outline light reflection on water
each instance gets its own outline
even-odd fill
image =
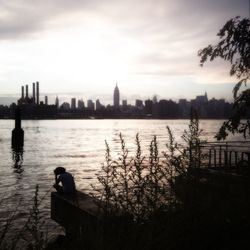
[[[0,218],[6,213],[6,209],[13,209],[19,201],[24,209],[20,211],[21,215],[27,213],[27,208],[30,207],[36,184],[40,186],[40,192],[41,196],[46,196],[41,208],[42,213],[47,219],[50,215],[50,190],[54,180],[53,169],[58,166],[63,166],[74,175],[78,190],[90,191],[90,185],[96,183],[96,173],[100,170],[101,164],[104,160],[105,150],[105,139],[109,144],[112,152],[118,152],[120,148],[119,139],[119,133],[121,132],[125,138],[126,144],[131,152],[135,151],[135,136],[139,132],[142,146],[145,151],[149,148],[149,144],[154,134],[157,135],[159,146],[159,152],[164,151],[167,140],[167,133],[166,126],[169,125],[172,129],[177,142],[181,142],[181,135],[188,125],[189,120],[30,120],[21,122],[25,133],[24,151],[14,154],[11,149],[11,134],[14,124],[14,120],[0,120],[0,154],[1,158],[0,165],[1,172],[0,179],[0,199],[3,198],[7,199],[6,206],[0,208]],[[222,120],[204,120],[200,122],[204,132],[204,139],[212,140],[222,123]]]

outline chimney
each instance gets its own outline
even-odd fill
[[[24,86],[22,86],[21,89],[21,98],[24,99]]]
[[[36,91],[37,99],[36,100],[38,106],[39,104],[39,83],[37,80],[36,85]]]
[[[48,105],[48,96],[45,96],[45,105]]]
[[[34,103],[36,99],[35,92],[35,83],[33,83],[33,97]]]
[[[28,98],[28,85],[26,83],[26,98]]]

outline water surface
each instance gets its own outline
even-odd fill
[[[112,152],[118,152],[120,148],[119,139],[119,133],[122,133],[124,137],[131,154],[135,151],[135,135],[139,133],[143,149],[146,153],[153,135],[157,136],[159,144],[159,152],[163,151],[168,140],[166,125],[170,126],[177,141],[181,142],[181,136],[183,132],[188,126],[189,120],[26,120],[21,123],[25,133],[24,151],[18,155],[14,155],[11,149],[11,134],[14,124],[14,120],[0,120],[0,154],[1,158],[0,165],[1,172],[0,179],[0,199],[5,199],[5,207],[1,206],[0,213],[2,218],[8,209],[13,209],[19,201],[23,210],[23,214],[27,213],[27,207],[30,206],[36,183],[40,188],[40,194],[45,197],[41,210],[45,217],[49,217],[50,213],[50,192],[54,180],[53,169],[59,166],[63,166],[74,175],[76,182],[77,189],[89,192],[91,189],[91,184],[96,184],[96,175],[100,169],[101,165],[104,160],[105,150],[105,140],[108,142]],[[203,120],[199,123],[204,131],[203,136],[204,139],[213,140],[215,135],[223,121],[219,120]],[[19,163],[15,162],[20,159]]]

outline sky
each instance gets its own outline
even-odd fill
[[[48,95],[51,103],[57,95],[62,98],[78,97],[85,100],[98,98],[105,103],[111,103],[114,87],[117,82],[122,99],[132,100],[136,98],[151,98],[156,95],[160,98],[177,100],[181,98],[190,99],[207,91],[209,97],[232,99],[232,89],[237,79],[228,76],[230,65],[218,60],[200,67],[197,54],[198,50],[218,41],[216,35],[225,22],[234,16],[249,17],[249,0],[94,0],[0,0],[0,102],[7,102],[20,95],[22,85],[29,84],[31,90],[31,83],[39,80],[41,95]]]

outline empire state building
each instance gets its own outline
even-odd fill
[[[115,108],[119,108],[120,100],[120,95],[119,90],[117,84],[116,85],[116,86],[114,90],[113,101],[113,105]]]

